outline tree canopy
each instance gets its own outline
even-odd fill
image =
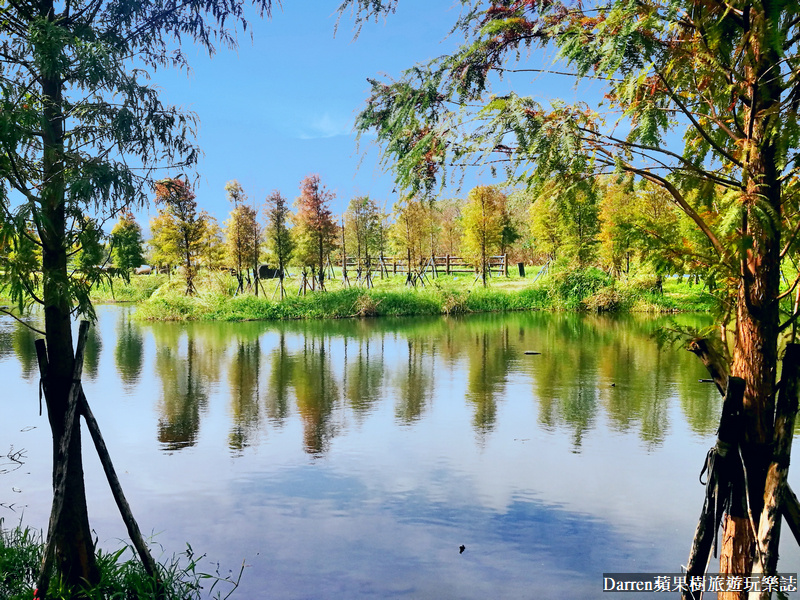
[[[295,254],[304,266],[311,266],[316,273],[321,287],[324,289],[325,261],[329,253],[335,246],[337,234],[337,227],[333,220],[332,214],[329,205],[334,196],[321,183],[319,175],[313,174],[303,178],[300,186],[301,194],[296,201],[297,211],[295,215],[295,226],[294,230],[297,243]]]
[[[131,271],[144,263],[142,229],[130,211],[123,211],[111,232],[111,241],[113,261],[116,268],[126,271]]]
[[[275,190],[266,198],[265,213],[267,220],[267,225],[265,229],[266,242],[272,259],[274,260],[278,267],[279,284],[281,292],[281,298],[285,297],[284,279],[286,266],[295,250],[295,242],[289,228],[289,223],[291,219],[291,213],[286,199],[281,195],[279,191]]]

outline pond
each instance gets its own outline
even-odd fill
[[[530,313],[433,318],[247,323],[137,323],[129,307],[101,306],[87,345],[84,386],[141,529],[153,536],[155,556],[170,556],[191,546],[205,555],[199,570],[237,573],[243,562],[247,565],[234,598],[321,599],[388,598],[472,599],[579,598],[602,597],[603,572],[678,572],[686,559],[705,493],[697,478],[714,437],[722,402],[697,358],[679,347],[657,343],[654,332],[709,324],[706,316],[652,317]],[[26,450],[25,466],[0,478],[0,518],[46,528],[50,499],[50,443],[46,417],[39,415],[34,335],[11,319],[0,321],[0,373],[3,383],[0,441]],[[92,447],[85,450],[85,466],[91,523],[102,547],[115,550],[126,535]],[[785,527],[781,571],[796,570],[800,554]],[[797,467],[789,481],[800,490]]]

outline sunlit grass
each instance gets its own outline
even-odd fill
[[[556,273],[537,278],[538,269],[534,268],[524,279],[515,269],[508,277],[495,274],[490,278],[488,288],[473,274],[426,276],[410,287],[404,275],[374,276],[371,286],[357,280],[352,272],[347,285],[338,269],[325,280],[325,292],[311,291],[301,294],[298,274],[285,280],[286,297],[280,301],[277,280],[262,280],[257,297],[252,287],[236,294],[236,278],[220,273],[203,273],[196,280],[197,294],[191,298],[184,295],[185,283],[178,275],[165,282],[145,301],[140,303],[136,317],[146,320],[212,320],[235,321],[429,315],[528,310],[573,310],[663,312],[711,309],[714,299],[702,287],[665,279],[662,293],[654,288],[654,277],[616,281],[597,269]]]

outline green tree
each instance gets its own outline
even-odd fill
[[[98,269],[104,261],[105,257],[105,246],[103,242],[104,233],[97,220],[84,214],[78,221],[78,225],[80,229],[76,245],[72,253],[77,268],[87,276]]]
[[[420,266],[425,254],[426,238],[425,233],[426,223],[428,216],[426,208],[421,201],[410,198],[403,198],[394,205],[394,221],[391,225],[389,234],[392,244],[395,253],[406,254],[408,266],[408,280],[411,281],[411,273],[415,266]]]
[[[97,269],[87,281],[86,274],[68,269],[68,256],[82,235],[81,216],[90,209],[97,209],[100,220],[131,203],[143,204],[152,188],[152,169],[163,166],[179,168],[194,164],[199,153],[192,141],[194,118],[162,102],[148,74],[161,66],[186,67],[185,58],[175,40],[193,40],[213,54],[216,44],[234,45],[235,37],[228,27],[244,24],[240,0],[189,1],[181,3],[79,0],[57,3],[52,0],[16,0],[2,6],[2,58],[0,70],[3,92],[3,109],[0,113],[0,223],[3,239],[25,237],[41,249],[41,292],[10,280],[17,267],[2,270],[2,284],[19,304],[32,300],[43,306],[45,335],[49,364],[45,394],[53,441],[54,485],[64,481],[63,510],[47,535],[55,543],[55,565],[66,584],[97,583],[98,577],[83,481],[80,424],[67,422],[68,398],[73,379],[74,355],[71,316],[76,312],[92,315],[88,288],[103,272]],[[270,9],[269,0],[255,0],[262,11]],[[62,439],[69,444],[67,453],[58,453]],[[29,236],[30,227],[36,228],[37,237]]]
[[[33,224],[23,220],[17,225],[25,228],[23,234],[15,234],[10,228],[0,228],[0,248],[2,252],[0,256],[0,263],[4,276],[2,289],[9,289],[20,310],[25,305],[41,302],[38,289],[41,283],[40,271],[41,259],[41,244]]]
[[[548,260],[555,260],[560,257],[558,251],[564,242],[564,238],[560,216],[556,202],[550,194],[540,194],[530,206],[530,230],[535,248],[546,256]]]
[[[378,252],[379,238],[380,234],[379,227],[379,216],[377,204],[367,196],[352,198],[344,215],[345,225],[345,233],[351,248],[355,247],[357,260],[361,264],[363,259],[364,265],[367,269],[373,256]]]
[[[268,249],[272,258],[278,266],[278,272],[281,298],[285,297],[284,279],[285,275],[285,269],[291,258],[295,248],[294,239],[288,226],[292,216],[286,200],[276,189],[267,197],[265,209],[267,224],[265,232]]]
[[[601,190],[600,194],[599,211],[600,229],[598,237],[599,243],[599,256],[604,267],[615,277],[620,277],[623,273],[627,275],[630,271],[630,263],[638,249],[637,239],[635,235],[635,221],[638,207],[639,197],[630,180],[620,182],[604,180],[600,184]]]
[[[231,266],[235,269],[239,283],[239,291],[243,291],[243,271],[253,270],[256,276],[260,252],[261,236],[261,229],[257,219],[256,210],[247,204],[247,196],[238,181],[234,180],[226,184],[225,188],[229,200],[234,206],[229,219],[225,224],[225,238],[228,255]],[[258,289],[256,284],[256,295]]]
[[[731,361],[721,367],[744,379],[745,442],[756,447],[772,443],[779,339],[798,317],[798,309],[780,301],[796,291],[800,277],[781,290],[782,263],[797,254],[800,216],[798,209],[798,74],[800,70],[800,4],[795,2],[741,1],[711,3],[695,0],[585,3],[494,1],[469,1],[455,29],[465,32],[466,43],[453,54],[408,71],[401,80],[387,84],[375,81],[366,107],[356,120],[360,131],[375,130],[401,186],[429,190],[446,165],[505,161],[511,176],[524,178],[533,186],[557,177],[570,184],[589,173],[622,171],[662,187],[706,241],[708,251],[696,257],[719,275],[722,312],[732,316]],[[557,70],[572,73],[577,80],[592,77],[604,82],[607,104],[602,115],[582,102],[572,106],[559,101],[548,107],[514,92],[494,97],[487,91],[495,73],[525,68],[526,48],[555,49],[562,62]],[[737,513],[726,521],[726,537],[734,542],[722,552],[722,572],[750,573],[755,548],[747,518]],[[749,486],[753,517],[759,519],[769,456],[752,452]],[[350,0],[343,3],[358,7],[361,19],[393,9],[395,0]],[[622,133],[605,125],[609,113],[631,125]]]
[[[501,242],[503,230],[503,208],[506,198],[504,194],[495,188],[488,186],[478,186],[469,192],[466,204],[462,214],[462,225],[464,229],[463,241],[466,253],[472,259],[479,263],[483,287],[487,287],[487,277],[489,270],[489,259],[491,251],[498,249]]]
[[[125,271],[130,271],[144,263],[143,239],[141,226],[136,221],[131,211],[123,211],[111,232],[112,255],[114,266]]]
[[[335,246],[337,237],[337,227],[333,220],[329,205],[334,195],[321,185],[319,175],[313,174],[303,178],[300,186],[301,194],[296,201],[297,211],[295,215],[295,231],[297,243],[297,256],[304,266],[311,266],[320,284],[320,289],[324,289],[325,267],[325,259]]]
[[[149,260],[151,264],[156,265],[161,268],[165,268],[170,272],[172,266],[180,262],[181,259],[177,245],[177,227],[173,216],[169,211],[163,210],[159,210],[157,215],[150,220],[150,227],[151,237],[148,243],[149,247]]]
[[[202,238],[200,244],[199,259],[201,264],[207,268],[216,270],[220,268],[224,265],[226,257],[225,245],[222,236],[222,231],[216,219],[211,215],[205,213],[205,226]]]

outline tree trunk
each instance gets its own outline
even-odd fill
[[[49,361],[48,379],[45,394],[53,445],[53,475],[54,483],[60,443],[66,429],[65,422],[74,361],[68,286],[64,165],[63,157],[64,145],[61,78],[57,73],[42,77],[43,115],[43,185],[41,190],[42,218],[37,224],[42,242],[42,267],[46,338]],[[71,435],[64,487],[64,507],[56,531],[50,532],[55,542],[56,563],[67,584],[96,583],[99,579],[89,525],[82,466],[80,420],[75,419]],[[53,2],[45,0],[41,5],[42,17],[53,19]]]
[[[751,124],[745,161],[746,167],[744,178],[746,189],[743,199],[745,211],[742,218],[740,233],[744,239],[752,240],[750,248],[742,251],[740,277],[737,301],[737,325],[731,374],[745,379],[744,409],[745,427],[742,449],[749,488],[739,515],[734,513],[726,523],[720,569],[722,573],[749,574],[752,567],[754,551],[754,537],[748,517],[758,524],[763,503],[766,473],[770,458],[769,445],[772,441],[779,321],[780,249],[781,189],[776,162],[775,130],[777,123],[774,108],[780,101],[780,79],[770,75],[780,58],[768,42],[774,16],[767,13],[778,9],[766,3],[750,13],[753,32],[750,42],[751,64],[747,74],[751,104],[747,119]],[[762,205],[768,205],[774,224],[764,224]],[[720,600],[742,598],[747,594],[720,594]]]
[[[744,410],[745,426],[742,450],[746,468],[749,508],[727,520],[720,566],[723,573],[750,574],[754,552],[754,537],[748,516],[758,524],[763,503],[766,474],[770,458],[769,446],[772,441],[779,321],[780,250],[781,184],[776,163],[778,120],[781,91],[780,78],[772,76],[780,58],[777,48],[770,41],[780,8],[776,3],[755,4],[749,14],[748,63],[745,72],[749,105],[743,116],[748,128],[743,155],[744,211],[739,232],[743,239],[752,240],[749,248],[741,250],[740,278],[737,301],[737,325],[731,374],[745,379]],[[746,594],[720,594],[720,600],[743,598]],[[769,206],[768,217],[773,223],[764,223],[764,206]]]

